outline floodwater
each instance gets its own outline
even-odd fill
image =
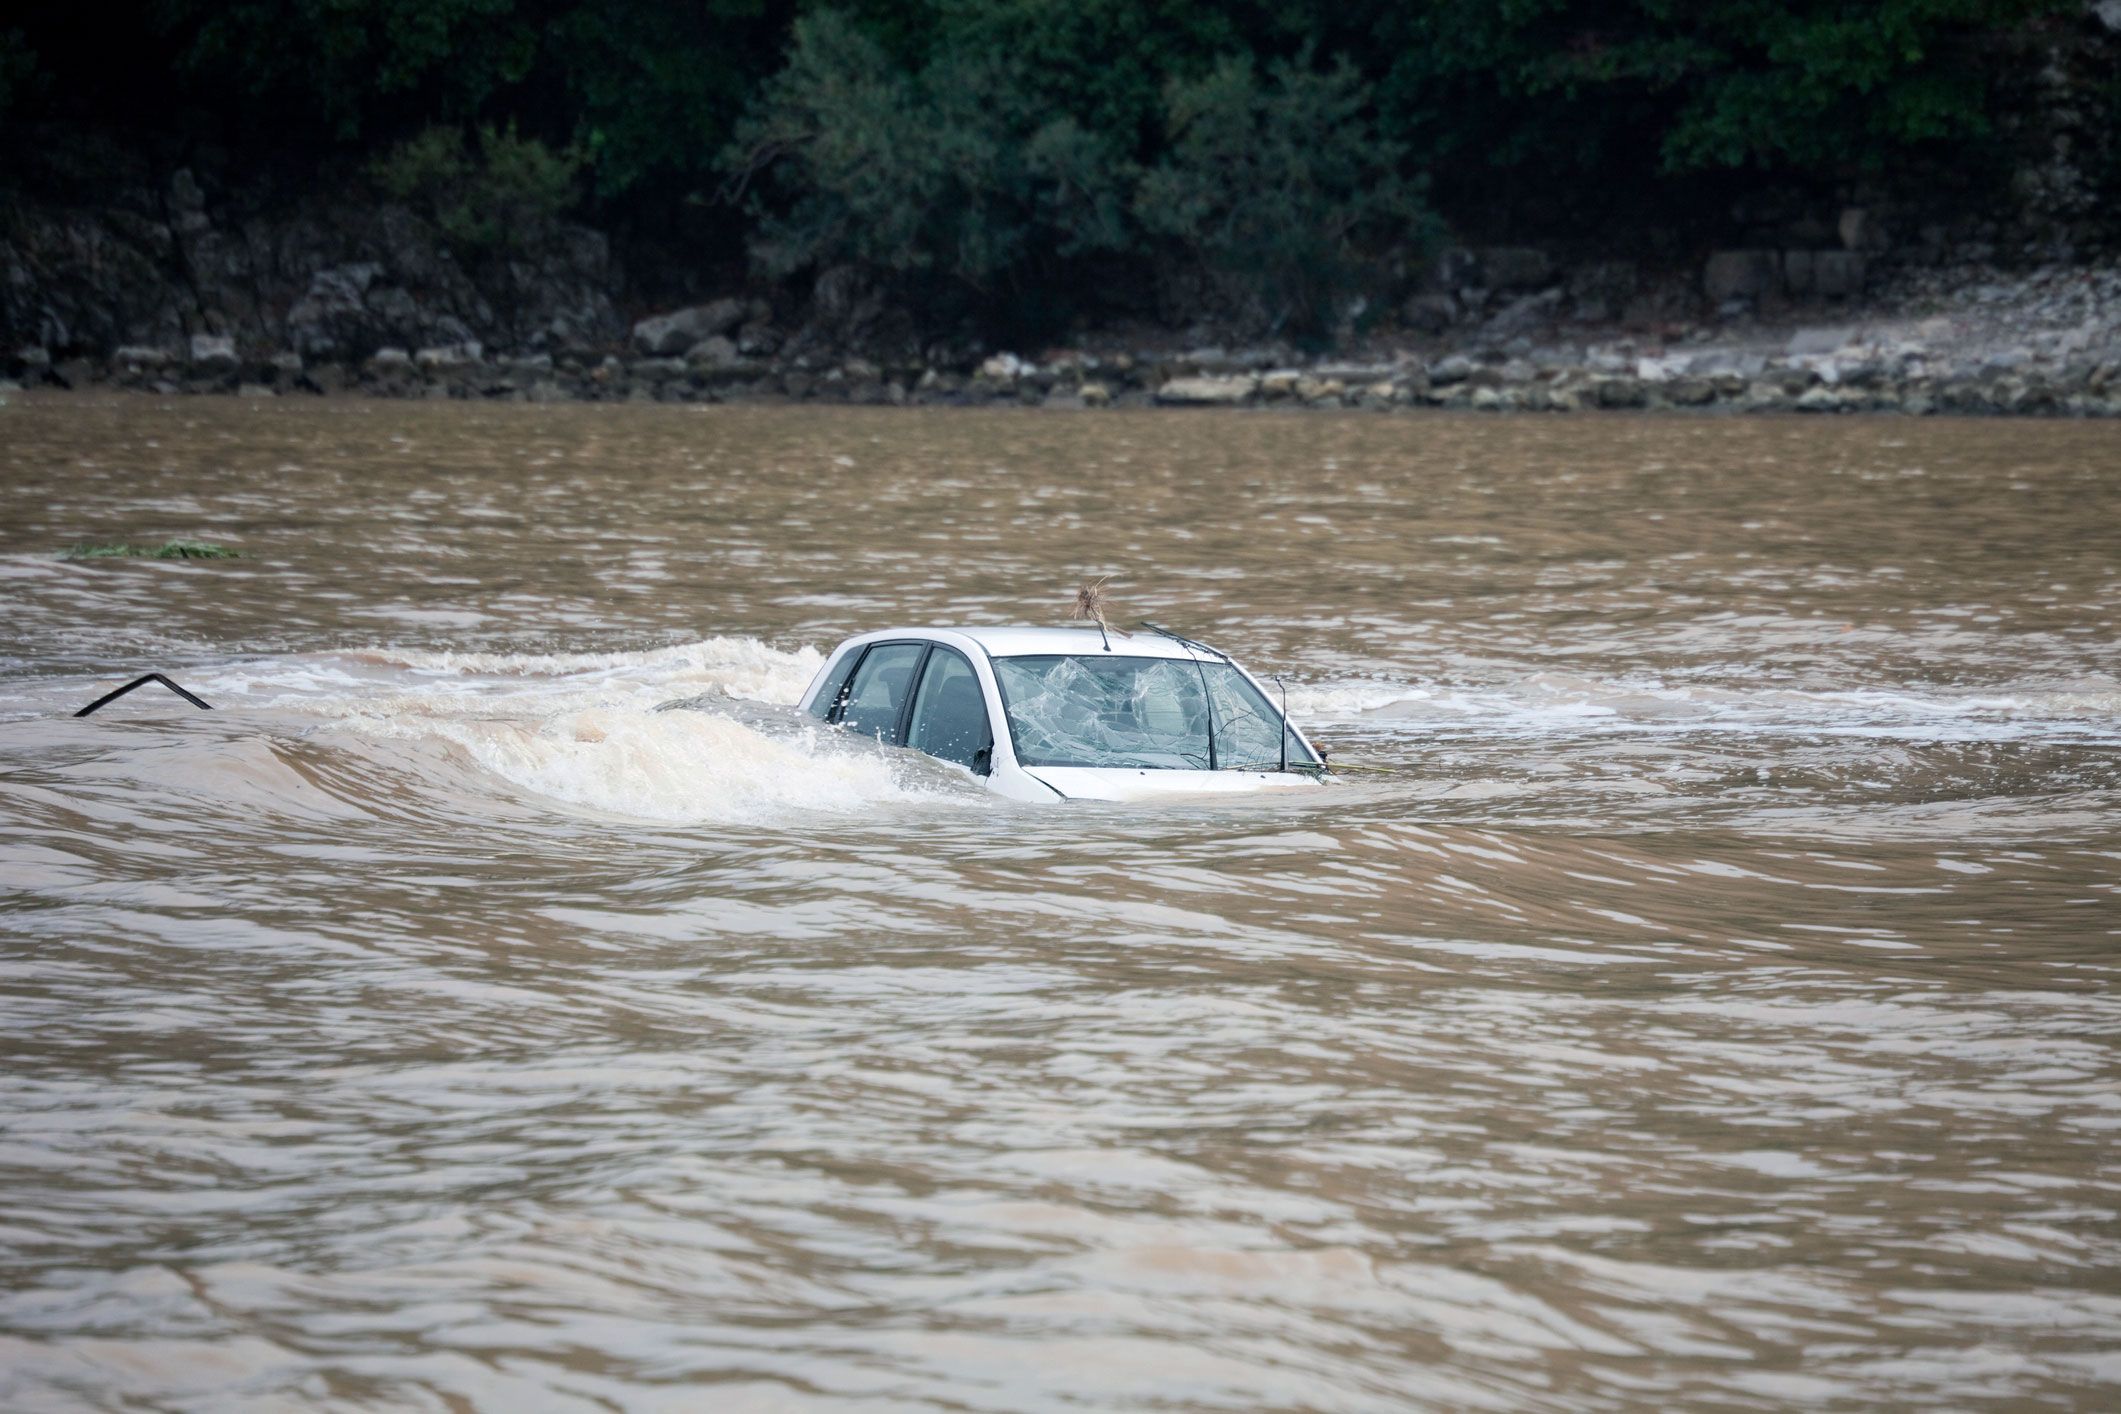
[[[1841,1405],[2114,1408],[2121,1372],[2121,429],[2087,424],[424,405],[17,398],[0,419],[0,1402],[19,1409],[1592,1409]],[[897,623],[1053,622],[1082,572],[1112,573],[1121,610],[1205,637],[1288,682],[1292,712],[1347,770],[1327,787],[1149,807],[999,802],[945,767],[809,731],[788,708],[838,636]],[[177,536],[239,548],[229,562],[61,562],[70,544]],[[85,721],[69,711],[147,668],[168,670],[218,710],[143,691]]]

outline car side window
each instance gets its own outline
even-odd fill
[[[911,643],[877,645],[869,650],[854,675],[839,722],[850,730],[888,745],[900,745],[898,726],[915,672],[927,645]]]
[[[914,701],[908,743],[916,749],[985,774],[991,759],[992,738],[985,698],[971,664],[956,651],[938,645],[930,655]]]
[[[842,693],[846,689],[849,677],[863,656],[863,651],[856,649],[845,654],[842,661],[834,668],[831,678],[821,687],[809,710],[811,714],[821,719],[830,720],[835,709],[839,706]]]

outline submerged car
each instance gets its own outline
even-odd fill
[[[907,747],[966,768],[997,793],[1020,800],[1125,800],[1154,795],[1316,784],[1326,772],[1324,758],[1276,707],[1258,681],[1222,652],[1163,630],[1121,634],[1092,623],[1062,628],[904,628],[859,635],[840,643],[804,693],[802,711],[888,746]]]

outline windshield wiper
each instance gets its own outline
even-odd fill
[[[1140,626],[1177,643],[1210,655],[1234,666],[1234,662],[1227,653],[1201,642],[1185,637],[1145,620],[1140,622]]]
[[[1213,703],[1204,668],[1196,656],[1192,660],[1199,676],[1207,722],[1208,771],[1218,770],[1216,739],[1217,733]],[[1221,657],[1225,663],[1230,662],[1228,656],[1143,620],[1141,625],[1190,649],[1198,649]]]
[[[1204,669],[1199,657],[1192,659],[1199,676],[1207,722],[1208,771],[1220,770],[1217,759],[1217,728],[1212,697]],[[1142,626],[1189,649],[1209,653],[1234,667],[1234,661],[1227,655],[1204,644],[1198,643],[1147,621],[1141,621]]]
[[[1202,642],[1185,637],[1145,620],[1139,626],[1191,649],[1211,655],[1242,675],[1243,671],[1228,654]],[[1290,769],[1288,754],[1289,725],[1286,697],[1286,686],[1281,685],[1282,701],[1279,722],[1279,758],[1274,767],[1282,773]],[[1208,713],[1210,770],[1221,769],[1216,762],[1216,727],[1204,669],[1199,670]],[[1266,769],[1262,767],[1232,766],[1226,769]],[[1249,717],[1264,722],[1257,712],[1248,712]],[[1280,685],[1279,677],[1274,680]]]

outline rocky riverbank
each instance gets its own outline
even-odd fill
[[[1564,312],[1560,286],[1500,303],[1488,317],[1435,334],[1364,338],[1333,357],[1305,357],[1284,346],[1182,347],[1167,338],[1090,337],[1072,348],[890,361],[825,354],[814,336],[777,330],[766,302],[734,296],[640,320],[618,351],[492,352],[472,338],[415,347],[387,346],[350,361],[291,348],[259,353],[225,334],[120,346],[107,356],[55,356],[37,345],[15,350],[3,367],[11,387],[110,388],[154,393],[675,402],[807,401],[883,405],[1286,407],[1558,412],[1588,409],[1824,413],[1859,412],[2121,416],[2121,265],[2004,273],[1978,266],[1915,267],[1887,280],[1873,297],[1833,305],[1785,304],[1769,317],[1746,301],[1725,301],[1717,317],[1699,322],[1583,320]]]
[[[1446,408],[1497,411],[1652,409],[1717,412],[1869,412],[2121,416],[2121,245],[2060,207],[2046,215],[1924,223],[1907,206],[1845,206],[1829,221],[1799,205],[1745,212],[1744,245],[1657,263],[1525,247],[1451,247],[1408,263],[1394,305],[1350,304],[1330,355],[1237,340],[1213,321],[1081,333],[1060,347],[1003,349],[919,333],[920,321],[850,267],[827,269],[801,287],[744,287],[744,274],[679,262],[656,286],[697,291],[688,299],[646,293],[599,231],[559,221],[522,234],[504,251],[462,251],[432,219],[357,189],[287,202],[243,178],[156,164],[120,148],[77,154],[79,171],[111,174],[0,200],[0,388],[118,389],[157,393],[638,401],[814,401],[858,404]]]

